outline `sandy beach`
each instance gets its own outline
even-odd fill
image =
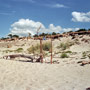
[[[4,55],[15,54],[17,53],[11,52],[3,52],[6,50],[14,50],[18,48],[23,44],[25,43],[25,45],[21,47],[24,49],[24,51],[20,53],[23,54],[25,54],[28,47],[30,47],[32,40],[29,40],[29,42],[25,41],[19,41],[19,43],[11,42],[7,42],[10,43],[11,43],[12,47],[8,48],[5,46],[3,46],[3,42],[0,43],[0,49],[1,49],[0,53],[1,59],[0,57],[0,90],[86,90],[86,88],[90,87],[90,64],[85,64],[87,65],[81,66],[81,64],[77,62],[80,61],[88,61],[90,60],[88,57],[84,59],[82,59],[82,52],[86,51],[86,52],[90,53],[90,42],[88,43],[80,42],[80,44],[75,44],[68,49],[72,51],[72,53],[67,55],[69,55],[69,58],[60,58],[60,53],[54,55],[53,60],[54,61],[58,61],[58,63],[56,63],[50,64],[50,56],[45,57],[44,59],[44,63],[40,63],[34,62],[35,63],[29,62],[26,61],[28,60],[23,58],[19,58],[8,60],[2,58]],[[69,39],[69,42],[72,39],[68,38],[68,39],[62,38],[61,41],[57,40],[54,40],[53,43],[53,47],[56,47],[59,43]],[[53,54],[58,52],[58,49],[53,50],[54,53]],[[40,41],[35,41],[36,43]],[[74,53],[77,52],[76,54]],[[4,45],[6,45],[5,43]],[[34,41],[33,42],[34,44]],[[19,45],[16,45],[17,44]]]
[[[60,64],[48,64],[32,63],[27,63],[29,62],[25,63],[16,61],[10,61],[0,60],[0,90],[84,90],[88,87],[90,87],[90,79],[89,81],[90,75],[90,65],[87,65],[83,67],[77,64],[62,64],[64,65]]]

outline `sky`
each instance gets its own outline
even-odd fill
[[[21,36],[28,35],[28,33],[31,33],[32,35],[36,34],[38,28],[41,26],[39,33],[50,33],[55,32],[60,33],[69,31],[73,30],[71,31],[79,30],[77,29],[82,28],[89,29],[90,27],[90,0],[0,0],[0,37],[4,37],[8,35],[9,34],[16,34]]]

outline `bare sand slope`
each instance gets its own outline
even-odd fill
[[[88,87],[90,87],[90,65],[81,66],[78,64],[68,64],[62,65],[61,63],[59,64],[44,64],[38,63],[22,62],[9,60],[5,60],[4,59],[0,60],[0,90],[84,90]]]
[[[88,64],[84,66],[81,66],[76,62],[85,60],[89,61],[90,59],[88,56],[90,53],[90,37],[88,36],[83,36],[83,38],[76,37],[78,38],[74,39],[71,39],[71,37],[65,38],[60,38],[60,40],[54,40],[53,43],[53,52],[54,58],[53,56],[53,61],[57,60],[61,63],[57,64],[52,64],[42,63],[44,64],[39,63],[23,62],[22,58],[18,59],[17,57],[17,61],[13,60],[8,60],[0,59],[0,90],[86,90],[86,88],[90,87],[90,64]],[[8,42],[1,42],[0,45],[0,57],[2,57],[5,55],[12,54],[16,54],[18,53],[14,52],[16,50],[19,48],[23,48],[23,52],[22,50],[21,54],[27,54],[27,49],[31,46],[40,43],[40,41],[38,40],[32,40],[28,41],[24,41]],[[66,43],[64,42],[74,43],[73,45],[66,49],[66,51],[70,51],[72,52],[66,54],[70,56],[67,58],[60,58],[60,56],[64,51],[62,51],[62,48],[58,49],[57,46],[60,46],[61,43]],[[48,58],[48,56],[44,58],[47,62],[50,62],[50,56]],[[9,45],[11,45],[10,49],[6,47]],[[46,40],[48,41],[43,41],[43,43],[49,41],[51,40]],[[81,40],[83,39],[84,41]],[[48,54],[50,55],[50,53]],[[9,52],[6,52],[7,51]],[[84,56],[86,57],[83,57]],[[20,60],[22,61],[19,61]]]

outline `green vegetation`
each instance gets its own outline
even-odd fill
[[[23,51],[23,48],[19,48],[14,51],[19,53]]]
[[[43,45],[43,50],[45,51],[49,51],[51,47],[51,43],[49,42],[45,43]]]
[[[53,32],[51,33],[42,33],[39,35],[35,34],[34,37],[43,36],[54,35],[61,34],[59,33]],[[86,31],[90,31],[90,29],[86,29],[80,28],[82,29],[78,29],[77,31],[74,32]],[[70,31],[68,32],[63,32],[63,34],[69,33],[74,31]]]
[[[47,34],[44,33],[40,34],[40,36],[47,36],[45,35]]]
[[[63,53],[72,53],[72,51],[66,51]]]
[[[9,39],[9,38],[2,37],[1,40],[4,40]]]
[[[40,52],[40,44],[36,44],[38,45],[32,46],[31,47],[27,49],[28,53],[31,53]],[[46,44],[45,42],[42,46],[43,50],[45,51],[49,51],[51,46],[51,45],[48,41]]]
[[[56,35],[57,33],[56,32],[52,32],[52,35]]]
[[[7,53],[12,52],[14,52],[14,50],[4,50],[3,52]]]
[[[19,48],[15,50],[4,50],[3,52],[7,53],[12,52],[18,52],[19,53],[23,51],[23,48]]]
[[[88,52],[83,52],[82,55],[82,59],[84,59],[88,57],[90,60],[90,52],[86,51]]]
[[[11,37],[19,38],[19,36],[18,35],[14,35]]]
[[[90,54],[88,54],[88,58],[90,59]]]
[[[11,38],[14,36],[11,34],[7,35]]]
[[[83,52],[82,55],[83,58],[86,58],[86,52]]]
[[[32,36],[34,37],[38,37],[38,35],[36,34],[34,35]]]
[[[61,48],[62,50],[66,50],[67,49],[74,44],[70,42],[65,42],[67,43],[60,43],[60,45],[56,47],[59,49]]]
[[[60,57],[63,58],[68,58],[69,57],[66,53],[62,53]]]
[[[27,49],[28,53],[31,53],[29,54],[34,53],[38,51],[40,52],[40,45],[38,44],[34,46],[33,45],[29,48]]]
[[[80,29],[75,32],[86,31],[88,30],[85,29]]]
[[[17,35],[8,34],[10,35],[7,35],[11,38],[19,38],[19,36]]]
[[[90,31],[90,29],[87,30]]]
[[[57,45],[58,50],[59,48],[63,48],[61,49],[64,50],[66,49],[66,44],[62,43],[58,46]]]

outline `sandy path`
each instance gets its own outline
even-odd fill
[[[85,88],[90,87],[90,65],[87,65],[83,67],[84,66],[80,66],[77,64],[67,64],[63,65],[59,64],[44,64],[36,63],[24,62],[12,61],[6,60],[8,61],[2,60],[0,60],[0,90],[85,90]]]

